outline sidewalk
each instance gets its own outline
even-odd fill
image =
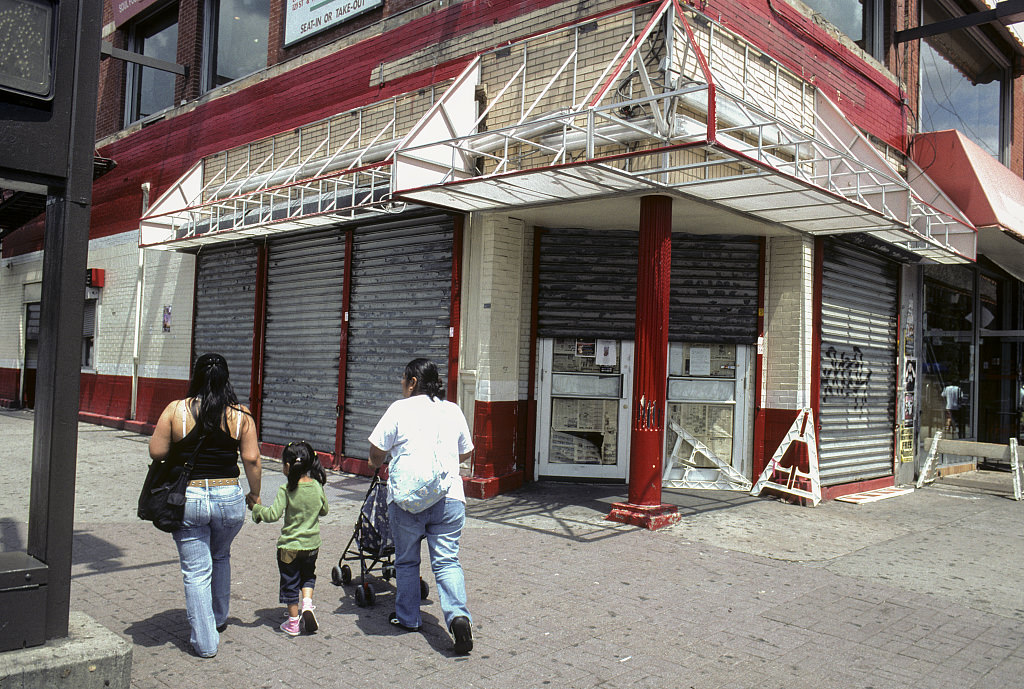
[[[387,622],[393,587],[376,580],[377,605],[360,609],[350,589],[332,586],[329,572],[348,542],[369,480],[342,474],[329,475],[331,514],[322,521],[324,543],[315,598],[321,632],[292,639],[281,634],[274,546],[280,525],[245,525],[233,548],[232,616],[217,658],[204,661],[189,655],[181,577],[172,538],[134,517],[134,507],[148,461],[145,436],[80,423],[72,607],[134,643],[133,687],[287,687],[548,688],[875,687],[1019,687],[1024,673],[1024,588],[1019,583],[1024,554],[1024,504],[1012,501],[1009,474],[982,471],[945,480],[908,495],[862,505],[830,502],[811,509],[732,492],[683,491],[664,494],[684,514],[680,523],[654,533],[604,521],[612,502],[625,499],[625,486],[543,483],[485,501],[470,500],[462,553],[476,642],[470,657],[452,656],[428,568],[422,571],[433,593],[423,609],[424,631],[397,635]],[[31,412],[0,412],[0,538],[6,551],[25,548],[32,433]],[[267,502],[284,479],[276,462],[266,461],[262,493]]]

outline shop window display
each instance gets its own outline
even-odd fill
[[[924,290],[925,300],[924,366],[921,375],[921,429],[925,437],[932,437],[938,431],[948,438],[974,438],[975,432],[973,427],[972,400],[975,367],[974,354],[974,274],[971,270],[953,266],[929,266],[926,270]]]
[[[693,448],[687,436],[702,443],[725,464],[730,464],[732,460],[735,406],[736,350],[735,345],[671,343],[669,357],[669,373],[665,456],[672,459],[674,468],[684,466],[679,458],[672,458],[672,451],[677,439],[676,426],[684,432],[683,445]],[[712,468],[716,465],[699,453],[693,458],[698,467]]]
[[[551,433],[549,462],[563,464],[590,464],[613,465],[617,464],[619,398],[621,394],[621,359],[619,342],[612,340],[565,338],[555,338],[553,344],[551,418]]]

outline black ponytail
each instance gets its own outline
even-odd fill
[[[294,491],[302,477],[308,475],[322,484],[326,484],[326,474],[315,451],[307,441],[290,442],[285,448],[282,454],[282,461],[288,468],[288,492]]]
[[[199,400],[198,409],[193,407],[192,411],[203,433],[210,433],[221,427],[228,407],[240,405],[229,379],[227,360],[221,355],[216,353],[206,353],[196,360],[187,396]]]
[[[427,358],[416,358],[408,363],[405,369],[404,376],[404,381],[411,381],[414,377],[418,382],[410,395],[416,395],[427,394],[431,400],[439,398],[446,399],[445,389],[440,379],[436,364]]]

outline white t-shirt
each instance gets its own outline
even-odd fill
[[[954,411],[959,410],[962,399],[962,390],[956,385],[951,384],[945,387],[940,395],[945,399],[947,410]]]
[[[432,400],[425,394],[401,399],[392,403],[377,424],[369,437],[369,441],[376,447],[391,454],[393,465],[403,461],[414,461],[418,458],[428,462],[432,461],[436,446],[438,456],[451,478],[446,497],[465,502],[464,487],[459,475],[459,455],[472,451],[473,446],[467,422],[458,405],[438,398]],[[392,501],[389,488],[388,502]]]

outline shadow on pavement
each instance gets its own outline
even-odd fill
[[[623,485],[564,483],[556,481],[537,481],[529,484],[515,491],[484,500],[471,500],[467,507],[467,516],[472,519],[497,525],[528,530],[581,542],[593,542],[612,537],[622,532],[622,525],[604,520],[615,503],[628,501],[628,488]],[[663,489],[662,502],[676,506],[682,518],[737,507],[760,500],[744,492],[715,490],[685,490]]]
[[[163,611],[155,614],[146,619],[134,622],[125,629],[124,633],[132,639],[133,644],[145,647],[155,647],[172,644],[184,653],[190,653],[190,644],[189,639],[190,631],[185,610],[180,608]]]

